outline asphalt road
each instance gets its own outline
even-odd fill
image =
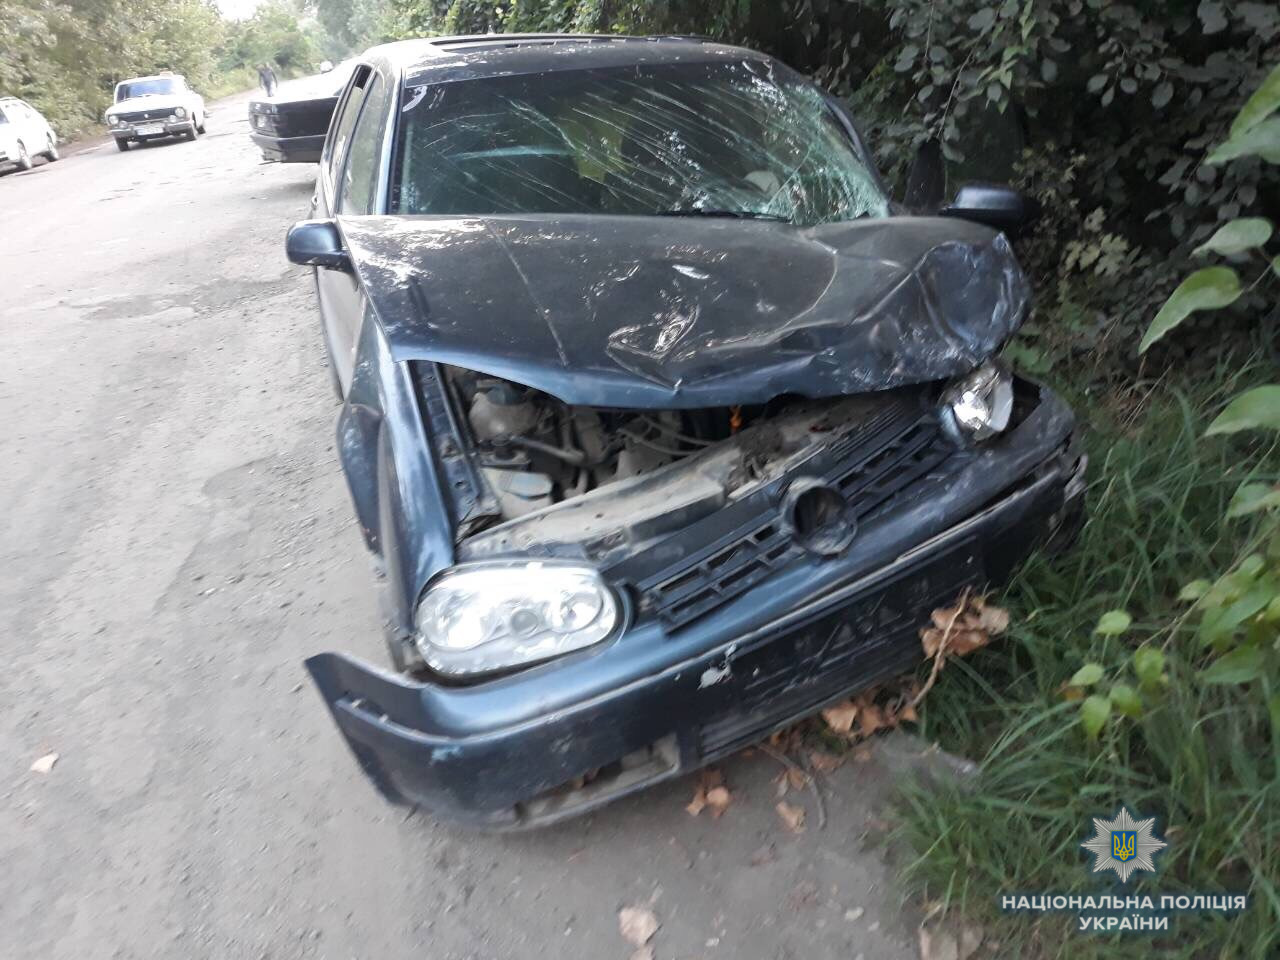
[[[809,792],[791,796],[809,811],[805,832],[789,834],[774,811],[777,762],[759,752],[726,765],[734,803],[720,819],[686,813],[692,782],[673,783],[561,828],[507,838],[463,833],[385,805],[359,774],[300,665],[309,653],[337,648],[380,660],[371,576],[334,452],[332,403],[308,274],[283,259],[284,229],[307,212],[315,168],[263,164],[246,136],[244,96],[217,104],[204,138],[119,153],[108,143],[0,180],[0,452],[0,614],[5,625],[0,691],[0,958],[29,958],[539,958],[602,960],[631,956],[617,926],[621,906],[648,904],[662,925],[651,944],[656,958],[884,959],[914,956],[914,923],[875,842],[894,767],[886,757],[846,765],[824,781],[825,829]],[[47,775],[28,769],[38,757],[59,754]]]

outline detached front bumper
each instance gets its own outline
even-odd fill
[[[787,565],[759,587],[703,618],[667,634],[657,623],[637,623],[614,642],[503,678],[469,687],[449,687],[380,670],[335,653],[308,659],[307,666],[362,768],[391,801],[421,805],[439,817],[490,828],[522,828],[569,817],[730,754],[844,696],[893,677],[922,658],[918,632],[934,608],[949,603],[964,588],[999,584],[1031,551],[1048,542],[1069,540],[1080,523],[1084,464],[1073,440],[1072,414],[1055,395],[1044,390],[1035,409],[1011,432],[967,457],[961,468],[927,477],[835,558],[805,557]]]

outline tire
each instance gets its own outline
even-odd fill
[[[60,159],[60,154],[55,143],[52,134],[47,139],[47,148],[44,154],[45,158],[51,163]]]
[[[122,152],[126,152],[130,146],[128,139],[118,138],[115,141],[118,150]]]
[[[200,117],[200,121],[196,129],[199,134],[206,134],[206,117],[202,114]]]
[[[30,170],[33,165],[32,159],[22,141],[17,141],[17,151],[18,155],[16,161],[17,169],[24,171]]]
[[[184,138],[190,141],[194,141],[198,138],[198,133],[193,120],[193,125],[191,129],[183,133]]]

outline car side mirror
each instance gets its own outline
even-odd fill
[[[958,189],[954,200],[937,211],[940,216],[956,217],[980,223],[1013,235],[1032,225],[1040,214],[1040,204],[1013,188],[1001,185],[971,183],[963,185]]]
[[[286,255],[293,264],[319,267],[352,273],[351,259],[344,246],[335,221],[331,219],[312,219],[298,222],[289,229],[286,240]]]

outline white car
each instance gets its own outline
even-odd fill
[[[134,78],[118,83],[115,88],[114,103],[106,112],[105,119],[118,149],[125,152],[131,143],[172,136],[194,139],[205,130],[206,111],[203,98],[190,89],[182,75],[165,73],[160,75]]]
[[[0,101],[0,167],[11,164],[22,170],[30,170],[35,156],[45,156],[51,163],[59,158],[56,134],[42,115],[23,100],[4,96]]]

